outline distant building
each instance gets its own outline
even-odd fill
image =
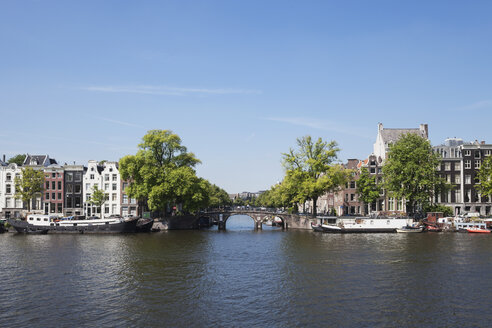
[[[481,196],[476,188],[478,183],[477,178],[478,172],[484,159],[492,154],[492,144],[486,144],[485,141],[479,142],[478,141],[465,143],[462,139],[450,138],[445,140],[444,144],[433,147],[434,152],[439,154],[441,158],[440,163],[437,169],[437,174],[448,181],[453,187],[449,192],[437,195],[435,201],[440,204],[451,207],[455,214],[463,214],[467,212],[477,212],[483,215],[492,215],[491,201],[488,196]]]
[[[24,205],[21,199],[16,199],[15,196],[16,192],[15,187],[15,177],[22,177],[22,172],[21,167],[14,163],[7,165],[3,160],[0,166],[0,217],[8,219],[8,218],[21,217]]]
[[[399,140],[401,136],[410,133],[418,135],[428,140],[428,124],[421,124],[419,128],[384,128],[382,123],[378,123],[378,134],[375,142],[373,148],[373,153],[379,161],[380,157],[382,162],[386,159],[386,155],[389,150],[389,146]]]
[[[111,215],[121,215],[121,201],[122,197],[121,190],[121,181],[117,162],[105,162],[100,164],[94,160],[90,160],[88,163],[87,169],[84,175],[84,183],[85,187],[84,194],[84,211],[87,216],[109,217]],[[103,213],[100,213],[101,209],[97,206],[90,203],[91,196],[95,186],[96,186],[106,194],[106,201],[103,205]]]
[[[85,170],[83,165],[63,165],[64,173],[64,186],[63,188],[65,196],[64,203],[64,215],[68,216],[77,215],[84,215],[83,206],[83,182],[82,178],[84,174]]]
[[[139,212],[139,205],[136,199],[132,198],[130,198],[126,192],[130,182],[121,180],[120,197],[121,202],[120,206],[121,210],[121,214],[123,217],[130,216],[137,216],[142,214],[140,213]]]
[[[51,214],[61,216],[65,213],[63,212],[64,198],[64,168],[57,164],[52,164],[44,168],[45,179],[44,194],[44,214]]]
[[[49,155],[33,155],[27,154],[25,158],[22,167],[29,167],[36,170],[44,171],[48,166],[57,164],[56,160],[49,157]],[[30,208],[32,212],[41,212],[41,213],[45,212],[45,204],[44,206],[45,200],[44,198],[46,193],[42,192],[40,194],[32,199]]]

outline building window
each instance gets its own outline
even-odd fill
[[[11,192],[11,185],[10,184],[6,184],[6,194],[10,194]]]
[[[460,175],[455,175],[455,182],[456,184],[460,184],[461,183],[461,179]]]
[[[353,201],[355,200],[355,194],[350,194],[350,200]]]
[[[75,197],[75,207],[81,207],[81,198],[82,197],[79,196]]]
[[[450,171],[451,169],[451,163],[450,162],[446,162],[445,165],[445,169],[446,171]]]
[[[52,181],[51,185],[51,189],[54,190],[56,189],[56,182],[54,181]]]
[[[128,186],[128,183],[126,182],[124,182],[122,186],[123,191],[125,191]]]
[[[465,175],[465,184],[471,184],[471,175]]]
[[[105,174],[104,179],[104,181],[109,181],[109,174]]]
[[[75,180],[76,182],[80,182],[81,180],[82,175],[81,172],[76,172],[75,175]]]
[[[66,187],[66,192],[68,193],[72,193],[73,191],[73,185],[71,184],[67,184]]]
[[[7,173],[6,177],[6,181],[11,181],[11,174],[9,173]]]
[[[491,150],[485,150],[484,153],[485,156],[490,156],[492,152]]]
[[[81,193],[81,186],[80,184],[76,184],[74,187],[75,191],[75,193]]]
[[[370,173],[373,174],[377,173],[376,172],[376,168],[372,167],[370,169]]]
[[[106,183],[104,185],[104,190],[109,190],[109,185],[110,184]]]
[[[454,169],[457,171],[461,170],[461,163],[459,162],[455,162],[454,165]]]
[[[67,173],[67,180],[68,182],[72,182],[73,180],[73,173]]]
[[[475,156],[473,157],[477,158],[481,158],[481,155],[480,150],[476,150],[474,154]]]
[[[58,181],[58,190],[61,190],[62,188],[62,182],[60,181]]]
[[[113,174],[112,177],[112,181],[117,181],[117,174]]]
[[[114,183],[112,185],[112,190],[115,191],[117,190],[117,185],[118,184]]]
[[[58,213],[62,213],[62,203],[58,203],[57,206],[57,211]]]
[[[116,214],[117,210],[117,206],[118,205],[114,204],[112,206],[112,214]]]
[[[350,184],[350,188],[356,188],[356,182],[355,181],[351,181]]]
[[[475,160],[474,167],[476,169],[480,169],[481,163],[481,161],[479,160]]]
[[[104,210],[105,214],[109,214],[109,206],[105,206],[105,212]]]
[[[94,180],[94,174],[90,174],[90,179],[93,180]]]
[[[6,203],[6,208],[10,208],[11,206],[11,199],[10,198],[6,198],[6,202],[5,205]]]
[[[112,195],[112,201],[116,201],[117,197],[117,195],[118,194],[114,193]]]
[[[58,194],[58,200],[61,200],[62,198],[62,194],[60,191]]]
[[[449,175],[446,175],[446,179],[448,183],[451,183],[451,175],[447,174]]]
[[[90,183],[86,183],[86,188],[84,189],[89,190],[90,190]]]
[[[460,203],[461,201],[461,192],[458,188],[456,191],[455,189],[455,201],[456,203]]]
[[[464,152],[464,156],[471,156],[471,150],[465,150]]]
[[[136,204],[136,199],[135,198],[131,198],[130,200],[131,204]]]
[[[46,193],[45,195],[45,199],[48,200],[49,200],[49,193]]]
[[[127,194],[123,194],[123,198],[122,202],[125,204],[129,203],[128,202],[128,195]]]
[[[471,160],[465,160],[464,164],[464,168],[467,169],[471,169]]]
[[[46,189],[49,189],[49,185],[50,187],[49,181],[46,181],[45,185],[46,183]]]
[[[52,173],[52,178],[56,178],[56,173]]]

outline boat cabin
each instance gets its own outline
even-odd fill
[[[457,222],[456,225],[456,229],[460,230],[464,230],[473,228],[486,229],[486,223],[482,222]]]
[[[27,222],[30,224],[38,226],[50,226],[50,216],[48,215],[35,214],[31,214],[27,216]]]

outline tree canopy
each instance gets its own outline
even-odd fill
[[[309,200],[313,201],[312,215],[317,215],[317,199],[325,193],[336,189],[343,185],[349,180],[351,171],[344,168],[340,164],[336,164],[337,154],[340,150],[335,141],[327,142],[319,138],[314,142],[311,136],[306,136],[297,139],[297,149],[291,148],[288,153],[283,153],[283,164],[286,170],[286,175],[278,190],[285,196],[287,196],[286,202],[293,203],[303,203]]]
[[[436,168],[439,163],[439,158],[437,154],[433,152],[430,142],[424,138],[415,134],[408,133],[401,136],[398,141],[390,145],[386,161],[383,167],[384,186],[388,191],[390,196],[407,200],[407,212],[414,214],[417,208],[422,208],[426,205],[431,202],[435,193],[443,191],[450,188],[446,181],[436,174]]]
[[[12,157],[8,160],[8,164],[10,164],[14,163],[20,166],[22,165],[26,157],[26,155],[24,154],[19,154]]]
[[[168,130],[151,130],[143,137],[142,142],[138,145],[139,149],[136,155],[128,155],[119,160],[119,168],[123,180],[130,181],[127,190],[128,195],[141,201],[146,201],[150,210],[164,212],[174,209],[181,212],[193,212],[211,205],[217,206],[226,204],[229,200],[226,192],[202,178],[197,177],[194,168],[200,162],[193,153],[187,151],[186,147],[182,145],[179,136]]]
[[[15,177],[14,184],[15,182],[15,191],[16,189],[15,198],[20,199],[27,205],[28,212],[31,208],[31,201],[45,189],[43,189],[44,183],[44,172],[28,167],[22,169],[22,175],[19,177]]]
[[[89,201],[89,203],[90,203],[98,207],[99,207],[100,211],[101,219],[103,216],[103,211],[102,207],[107,200],[105,192],[103,190],[99,189],[97,185],[94,185],[92,191]]]

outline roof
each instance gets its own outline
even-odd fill
[[[56,160],[49,157],[49,155],[33,155],[27,154],[25,159],[23,163],[23,166],[27,165],[34,166],[47,166],[53,164],[57,164]]]
[[[425,132],[418,128],[396,129],[392,129],[384,128],[381,130],[381,134],[382,140],[386,143],[394,143],[399,140],[401,136],[409,133],[418,135],[424,138],[428,138],[425,134]]]

